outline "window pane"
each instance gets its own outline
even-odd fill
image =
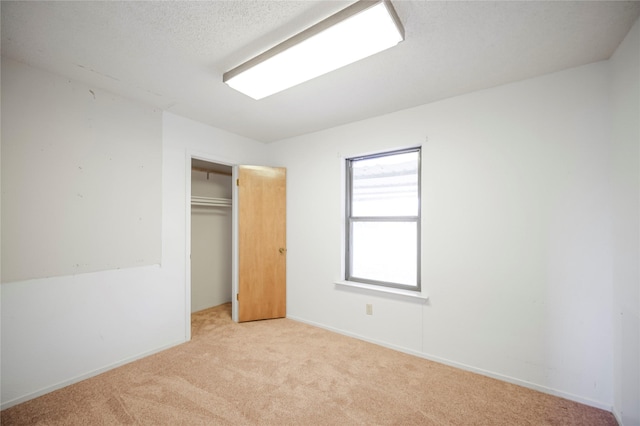
[[[352,161],[352,217],[375,216],[417,216],[419,203],[418,182],[419,152],[407,152],[409,153],[398,154]]]
[[[417,286],[417,222],[359,222],[355,221],[352,228],[352,264],[351,275],[354,277],[414,286]]]

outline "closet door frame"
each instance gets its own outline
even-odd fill
[[[238,225],[237,221],[238,215],[237,195],[238,188],[233,182],[236,182],[238,175],[238,165],[234,162],[225,159],[200,152],[192,151],[187,151],[185,161],[186,165],[185,178],[185,220],[186,224],[185,243],[185,341],[191,340],[191,194],[192,190],[191,179],[191,163],[192,159],[200,160],[232,167],[232,264],[232,296],[238,293],[238,252],[237,248],[238,238]],[[237,301],[232,297],[232,320],[238,323],[238,310]]]

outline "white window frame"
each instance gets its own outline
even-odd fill
[[[345,282],[361,283],[366,285],[379,286],[379,288],[390,288],[420,293],[421,289],[421,196],[421,147],[415,147],[381,152],[374,154],[364,155],[347,158],[345,160],[346,193],[345,202],[345,258]],[[353,162],[374,158],[408,153],[411,152],[418,152],[418,208],[417,215],[413,216],[375,216],[359,217],[353,216],[351,212],[352,206],[352,190],[353,186],[352,167]],[[409,222],[416,223],[416,274],[416,286],[385,281],[362,278],[353,276],[351,272],[352,268],[352,256],[353,252],[352,243],[353,238],[352,235],[353,224],[357,222]]]

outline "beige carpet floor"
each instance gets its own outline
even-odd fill
[[[229,304],[193,314],[192,341],[2,411],[1,416],[2,425],[395,425],[617,425],[611,413],[415,357],[287,319],[282,319],[239,324],[232,323]]]

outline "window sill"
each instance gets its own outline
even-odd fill
[[[414,291],[374,285],[350,281],[340,280],[333,283],[337,286],[336,287],[345,289],[375,293],[377,293],[383,296],[388,295],[394,297],[415,301],[419,301],[422,303],[426,303],[428,299],[428,296],[424,295],[420,292]]]

